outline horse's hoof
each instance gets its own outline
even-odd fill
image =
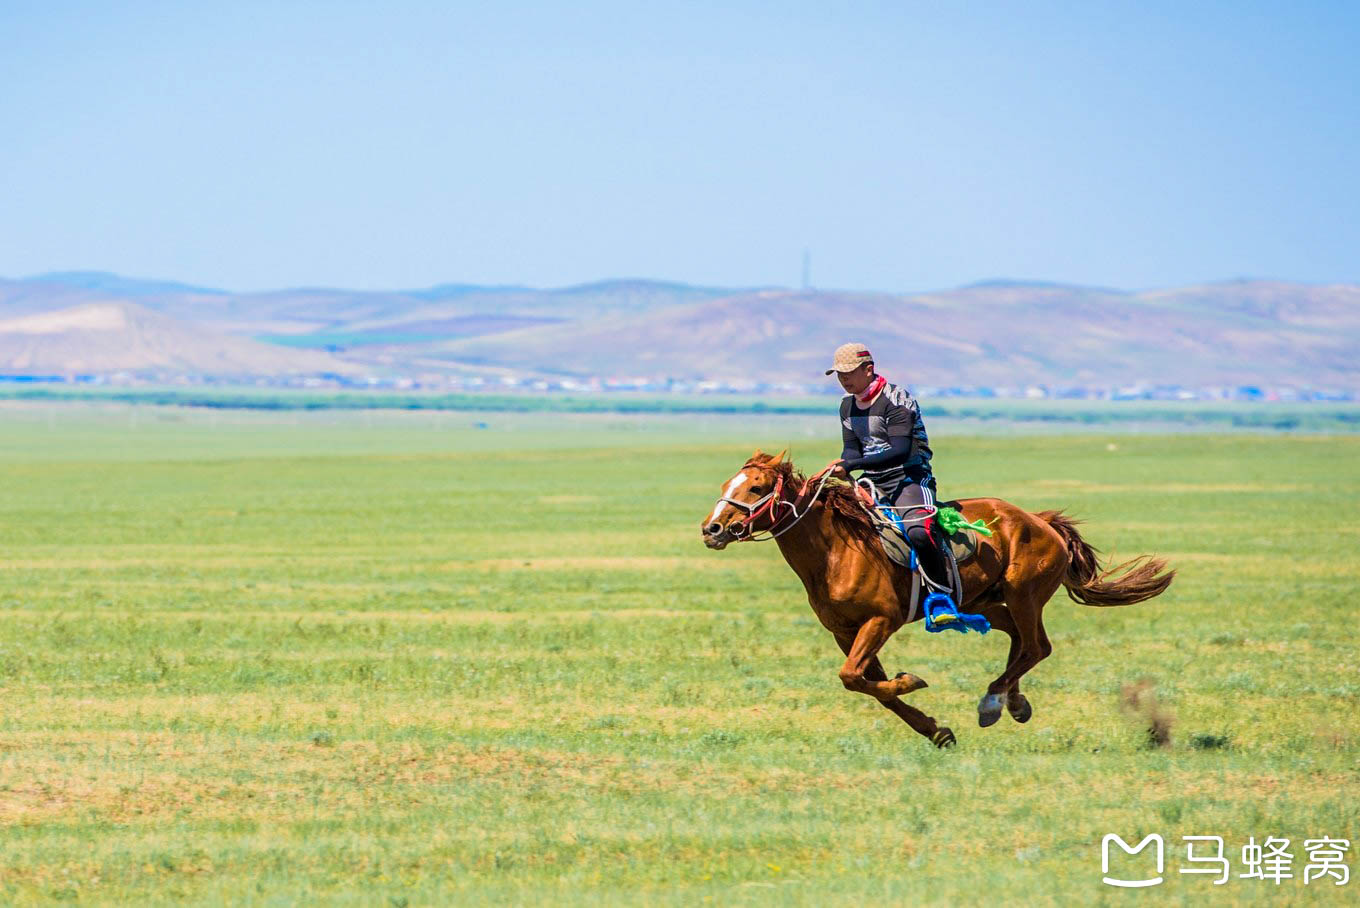
[[[956,739],[952,730],[947,727],[939,727],[937,731],[930,737],[931,742],[939,749],[943,749],[956,745]]]
[[[898,687],[898,696],[900,696],[928,687],[927,682],[919,677],[907,672],[900,672],[893,678]]]
[[[1001,695],[995,694],[988,694],[983,697],[978,706],[978,719],[980,727],[988,727],[996,723],[1000,717],[1003,703]]]
[[[1019,723],[1027,723],[1032,716],[1032,708],[1028,700],[1022,694],[1018,694],[1013,698],[1007,700],[1007,709],[1012,718]]]

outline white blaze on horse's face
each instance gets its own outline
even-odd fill
[[[744,471],[737,474],[724,489],[708,522],[710,524],[717,522],[719,516],[724,509],[729,506],[723,499],[732,497],[735,493],[749,478]]]

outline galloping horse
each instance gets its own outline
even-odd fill
[[[904,672],[889,680],[877,655],[894,631],[920,615],[908,615],[911,576],[888,559],[877,540],[877,531],[848,483],[808,481],[782,454],[774,456],[757,451],[724,486],[721,497],[701,528],[705,544],[715,551],[763,532],[774,538],[786,561],[804,583],[811,607],[847,656],[838,676],[846,689],[870,695],[941,749],[955,743],[953,731],[899,698],[927,686],[923,679]],[[1005,670],[989,685],[978,706],[979,724],[987,728],[999,719],[1003,703],[1016,722],[1028,722],[1033,710],[1018,686],[1021,677],[1052,652],[1042,621],[1042,609],[1061,584],[1074,601],[1091,606],[1127,605],[1150,599],[1166,590],[1174,576],[1163,561],[1146,555],[1102,571],[1093,548],[1080,537],[1074,522],[1057,510],[1031,514],[999,498],[974,498],[949,503],[971,521],[984,520],[994,535],[980,536],[976,555],[959,565],[964,591],[960,608],[981,614],[1012,638]]]

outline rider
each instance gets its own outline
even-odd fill
[[[827,466],[833,476],[849,480],[849,471],[858,470],[875,485],[880,502],[891,505],[907,527],[906,534],[928,578],[947,590],[950,586],[945,556],[933,538],[932,528],[937,486],[931,470],[932,455],[918,403],[905,388],[888,382],[876,373],[873,358],[866,345],[848,342],[835,350],[832,367],[825,374],[835,374],[846,393],[840,405],[843,446],[842,456]]]

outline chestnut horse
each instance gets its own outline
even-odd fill
[[[950,729],[899,698],[927,686],[925,681],[905,671],[889,680],[877,655],[890,636],[916,615],[908,615],[911,600],[910,575],[888,559],[877,539],[877,532],[849,483],[805,478],[786,459],[757,451],[725,485],[716,506],[701,526],[704,542],[712,550],[765,533],[775,540],[786,561],[803,582],[812,609],[847,656],[838,676],[846,689],[872,696],[938,747],[952,746],[956,738]],[[1162,560],[1144,556],[1102,571],[1093,548],[1080,537],[1074,522],[1057,510],[1032,514],[998,498],[973,498],[949,503],[971,521],[984,520],[994,535],[980,536],[976,555],[959,565],[964,591],[960,609],[981,614],[1012,638],[1006,665],[979,702],[979,725],[987,728],[999,719],[1003,704],[1016,722],[1027,722],[1033,710],[1018,686],[1021,677],[1052,652],[1042,621],[1042,608],[1061,585],[1074,601],[1091,606],[1127,605],[1150,599],[1165,591],[1175,575]]]

